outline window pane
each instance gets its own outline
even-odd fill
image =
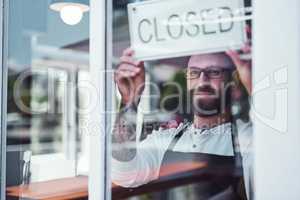
[[[37,1],[33,0],[24,1],[16,0],[10,0],[6,6],[9,10],[8,25],[8,80],[7,123],[7,198],[15,197],[35,199],[38,194],[23,188],[27,185],[33,188],[38,187],[42,195],[51,187],[53,191],[52,195],[62,193],[67,191],[83,189],[87,198],[87,177],[81,175],[86,175],[88,171],[86,136],[82,134],[85,117],[80,110],[86,104],[87,98],[84,94],[84,89],[79,86],[81,82],[88,80],[89,58],[89,12],[84,12],[80,9],[77,13],[73,11],[66,15],[66,10],[71,8],[66,6],[61,13],[50,8],[54,1],[44,0]],[[64,183],[65,188],[59,188],[60,183]],[[53,198],[49,192],[47,198]],[[80,11],[83,15],[80,21]],[[21,188],[23,192],[16,192]]]
[[[112,103],[112,108],[108,108],[113,117],[111,136],[111,155],[112,199],[215,199],[252,199],[252,154],[251,150],[252,138],[252,124],[249,116],[251,89],[251,46],[247,45],[247,40],[251,41],[251,2],[241,0],[231,4],[224,2],[211,0],[196,4],[194,0],[184,1],[173,0],[165,1],[153,1],[113,1],[112,21],[113,33],[112,56],[112,67],[114,71],[114,79],[108,79],[107,85],[115,85],[112,95],[107,97],[107,101]],[[237,59],[249,68],[246,74],[237,69]],[[188,74],[190,69],[198,69],[197,74]]]

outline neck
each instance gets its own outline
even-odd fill
[[[210,116],[206,116],[194,115],[194,119],[193,123],[195,128],[208,128],[208,129],[231,121],[231,116],[230,112],[226,112],[221,114]]]

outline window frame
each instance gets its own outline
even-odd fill
[[[1,135],[0,140],[1,156],[0,154],[1,174],[0,172],[1,179],[0,198],[5,200],[6,192],[6,124],[7,116],[6,118],[7,103],[6,98],[7,100],[7,71],[8,67],[7,63],[8,47],[7,43],[8,43],[7,37],[8,27],[8,2],[5,0],[1,0],[0,3],[1,14],[0,15],[0,38],[1,36],[0,43],[1,48],[0,51],[0,59],[2,66],[0,69],[0,91],[1,95],[0,100],[1,109],[0,116],[0,133]]]
[[[109,118],[106,112],[107,104],[108,88],[106,84],[108,78],[105,72],[108,68],[109,51],[110,39],[110,19],[112,14],[110,11],[112,1],[104,0],[102,1],[90,1],[90,67],[89,71],[90,75],[90,80],[92,87],[90,92],[94,92],[96,101],[95,105],[91,105],[92,110],[88,114],[87,132],[89,139],[89,181],[89,200],[96,200],[101,199],[106,200],[110,200],[111,194],[110,167],[109,132],[107,131],[109,126]]]
[[[9,48],[8,44],[9,36],[9,12],[10,4],[9,0],[0,0],[0,7],[1,11],[0,18],[0,47],[1,45],[0,54],[0,60],[2,64],[2,67],[0,67],[0,94],[1,92],[0,101],[0,147],[1,151],[0,156],[0,199],[5,200],[6,196],[6,153],[11,150],[7,145],[7,94],[8,66],[8,52]],[[65,156],[67,151],[63,151],[58,153],[49,153],[47,154],[33,155],[30,160],[34,163],[40,162],[38,161],[43,160],[42,164],[45,162],[51,163],[52,166],[56,166],[55,163],[61,161],[67,164],[61,168],[54,169],[51,171],[60,170],[66,171],[68,170],[74,175],[87,175],[88,172],[85,169],[77,172],[77,166],[78,162],[70,163],[68,158]],[[84,162],[87,156],[86,153],[89,147],[83,148],[84,154]],[[59,178],[65,178],[71,176],[62,176],[58,177],[54,176],[50,179]],[[20,151],[24,147],[21,145],[17,147]],[[43,174],[43,176],[47,176],[46,171]],[[81,147],[84,144],[80,143]],[[45,180],[38,180],[41,181],[47,181]],[[65,157],[62,159],[63,155]]]

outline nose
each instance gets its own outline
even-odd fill
[[[199,82],[208,82],[209,80],[208,76],[203,72],[200,74],[200,77],[198,79]]]

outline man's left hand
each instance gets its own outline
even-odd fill
[[[231,58],[235,65],[237,69],[240,80],[246,89],[249,95],[251,95],[252,89],[252,60],[248,58],[243,59],[242,57],[243,53],[245,55],[251,55],[251,44],[250,40],[249,40],[242,49],[241,54],[238,51],[234,50],[230,50],[226,51],[226,54],[231,57]],[[248,26],[247,28],[247,33],[250,34],[251,32],[251,30]]]

